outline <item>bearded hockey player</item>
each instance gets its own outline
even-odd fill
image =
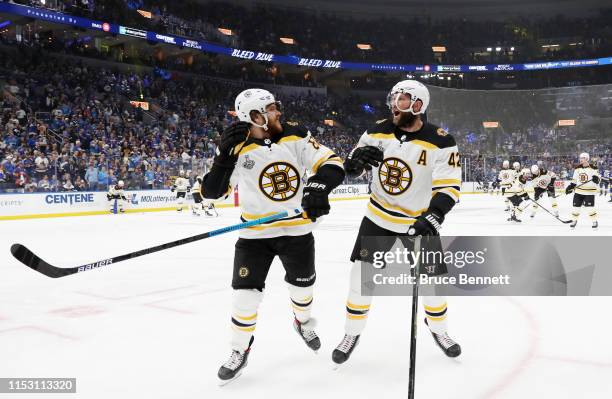
[[[266,278],[273,259],[278,255],[286,272],[285,277],[294,314],[294,328],[308,347],[314,351],[320,349],[320,340],[315,331],[315,323],[311,316],[315,278],[315,256],[313,230],[320,217],[330,212],[328,194],[343,181],[345,175],[342,161],[333,151],[317,142],[308,130],[295,123],[280,123],[280,105],[269,91],[259,89],[249,89],[239,94],[235,101],[235,110],[240,121],[226,129],[222,134],[212,169],[204,178],[202,186],[203,198],[218,199],[238,183],[240,188],[241,220],[247,221],[273,214],[302,207],[306,215],[298,215],[242,230],[235,247],[232,287],[233,288],[231,356],[219,369],[218,376],[223,384],[237,377],[245,365],[253,344],[259,305],[263,298]]]
[[[372,191],[365,216],[362,221],[351,257],[350,287],[346,307],[345,336],[332,354],[332,359],[337,365],[346,362],[355,348],[365,327],[373,296],[361,294],[361,267],[371,267],[370,255],[374,251],[389,251],[389,247],[383,248],[387,243],[364,251],[362,247],[362,237],[390,237],[392,242],[399,238],[407,249],[409,236],[437,236],[448,213],[459,199],[461,183],[461,171],[458,148],[453,137],[441,128],[423,121],[421,116],[428,108],[430,97],[428,89],[418,81],[405,80],[396,84],[388,94],[387,103],[392,114],[390,118],[378,122],[362,135],[356,148],[352,150],[345,162],[345,169],[348,176],[359,176],[366,170],[372,170]],[[428,326],[437,345],[450,357],[460,356],[461,347],[447,335],[447,301],[445,297],[425,296],[423,300],[426,316],[425,322]],[[447,273],[446,265],[436,266],[434,275]]]
[[[553,214],[558,217],[559,213],[557,208],[558,206],[556,198],[554,185],[556,180],[556,175],[552,172],[543,167],[539,167],[537,164],[531,165],[531,171],[532,185],[534,189],[534,201],[537,201],[543,198],[544,193],[546,193],[551,203]],[[534,218],[539,207],[538,204],[534,203],[530,217]]]
[[[585,206],[592,221],[592,229],[598,228],[597,213],[595,207],[595,197],[597,193],[600,179],[596,166],[590,164],[590,157],[588,153],[581,153],[579,157],[579,164],[575,168],[571,183],[566,189],[566,195],[574,191],[572,218],[571,228],[575,228],[577,224],[580,213],[580,208]]]
[[[127,198],[124,191],[124,182],[121,180],[119,180],[116,185],[111,185],[107,194],[107,198],[109,202],[110,210],[111,213],[115,213],[117,212],[124,213],[124,206],[127,202]]]
[[[176,191],[177,201],[177,211],[180,212],[183,210],[183,206],[186,196],[186,195],[190,188],[189,181],[185,176],[185,172],[181,169],[179,172],[179,177],[177,177],[171,189],[171,193]]]

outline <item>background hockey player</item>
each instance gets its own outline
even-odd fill
[[[110,210],[111,213],[115,213],[117,212],[124,213],[124,206],[127,202],[127,198],[124,191],[124,182],[121,180],[119,180],[116,185],[111,185],[107,194],[107,198],[109,202]]]
[[[574,171],[571,183],[566,189],[566,195],[574,191],[571,228],[575,228],[577,224],[580,213],[581,207],[585,207],[592,222],[592,228],[595,229],[598,227],[597,214],[595,207],[595,197],[597,193],[599,184],[601,180],[596,166],[590,164],[590,157],[588,153],[581,153],[579,157],[579,162]]]
[[[519,223],[523,221],[520,218],[525,207],[524,202],[530,199],[529,195],[525,190],[525,186],[530,178],[530,169],[525,168],[516,172],[514,180],[510,189],[511,196],[509,198],[512,205],[511,211],[511,215],[508,221],[516,222]],[[516,161],[513,165],[514,169],[520,168],[520,164]]]
[[[313,287],[316,277],[313,229],[318,218],[329,213],[330,208],[328,194],[345,179],[342,161],[333,151],[315,141],[308,130],[295,123],[280,123],[280,105],[268,90],[250,89],[239,94],[235,101],[235,110],[240,122],[231,126],[223,132],[212,169],[204,178],[202,188],[204,198],[213,199],[220,198],[238,183],[240,187],[240,203],[243,221],[256,219],[281,211],[302,207],[307,217],[297,215],[240,231],[240,236],[235,247],[232,286],[233,290],[231,356],[219,370],[218,375],[222,382],[230,381],[238,376],[245,365],[253,342],[259,305],[263,298],[266,278],[273,259],[278,255],[286,272],[285,277],[294,314],[294,328],[308,347],[316,352],[320,347],[320,341],[314,330],[314,320],[310,317],[313,300]],[[305,170],[310,177],[304,184]]]
[[[537,165],[531,165],[531,171],[532,185],[534,189],[534,201],[535,201],[542,205],[539,201],[544,195],[546,193],[551,203],[552,211],[555,216],[559,215],[554,184],[556,180],[556,175],[551,171]],[[533,218],[539,208],[538,204],[534,203],[530,217]]]
[[[203,213],[208,217],[217,217],[218,214],[213,201],[211,200],[204,200],[201,191],[202,177],[197,176],[191,189],[192,196],[195,204],[192,204],[192,213],[197,216],[199,216]]]
[[[600,186],[600,196],[602,195],[606,195],[611,192],[611,194],[610,202],[612,202],[612,190],[610,188],[611,172],[609,168],[610,167],[603,167],[601,168],[600,179],[601,177]]]
[[[375,251],[389,251],[391,247],[383,248],[387,243],[376,242],[377,247],[362,251],[362,237],[390,237],[391,242],[399,238],[406,247],[409,235],[431,236],[438,235],[445,217],[459,199],[461,183],[461,168],[457,146],[453,137],[437,126],[422,121],[421,116],[427,109],[430,97],[428,89],[422,84],[413,80],[405,80],[396,84],[389,93],[387,102],[393,117],[380,121],[364,133],[345,161],[345,168],[348,176],[359,176],[366,170],[372,169],[372,193],[350,258],[353,263],[350,278],[350,286],[346,307],[345,336],[333,352],[332,359],[337,365],[346,362],[356,346],[365,327],[373,296],[361,295],[361,267],[369,267],[371,253]],[[425,320],[436,342],[448,357],[457,357],[462,348],[447,335],[447,299],[440,296],[425,296],[423,300],[426,316]],[[434,275],[447,273],[445,264],[435,267]],[[402,320],[406,315],[398,315]]]
[[[179,172],[179,177],[177,177],[171,189],[171,192],[176,192],[177,204],[177,211],[182,211],[184,202],[186,197],[186,195],[190,188],[189,180],[185,177],[185,173],[182,169]]]
[[[506,211],[511,211],[511,206],[509,198],[512,195],[509,189],[510,189],[514,180],[515,176],[515,170],[510,169],[510,164],[508,160],[504,160],[502,165],[502,169],[500,171],[498,177],[501,190],[505,203],[506,207]]]

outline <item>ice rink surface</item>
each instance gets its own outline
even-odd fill
[[[0,377],[77,377],[77,394],[52,394],[53,399],[68,398],[104,399],[111,398],[175,399],[188,398],[406,398],[410,327],[410,297],[375,297],[366,330],[350,361],[338,371],[331,370],[331,352],[343,336],[350,253],[366,204],[365,200],[332,202],[332,212],[316,230],[317,274],[313,313],[323,345],[317,356],[310,351],[293,330],[291,309],[280,263],[275,262],[268,277],[266,293],[259,312],[255,343],[242,377],[223,387],[217,386],[217,369],[229,356],[231,277],[235,232],[62,279],[52,279],[32,271],[12,258],[8,249],[13,242],[23,243],[53,265],[69,267],[114,256],[239,222],[237,208],[222,208],[217,219],[195,218],[189,213],[171,212],[10,221],[0,222]],[[612,392],[611,297],[449,297],[449,334],[462,345],[463,353],[457,361],[446,358],[434,343],[423,323],[419,325],[417,364],[417,398],[507,399],[544,398],[611,398]],[[533,221],[525,214],[522,226],[507,223],[501,197],[486,195],[465,195],[444,223],[444,235],[612,235],[612,206],[605,197],[597,197],[600,229],[593,233],[584,211],[575,232],[540,210]],[[563,197],[560,205],[561,217],[569,218],[570,198]],[[19,399],[40,398],[44,395],[19,394]]]

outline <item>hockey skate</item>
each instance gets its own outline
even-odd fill
[[[220,380],[219,385],[223,386],[239,377],[242,373],[242,369],[246,366],[251,347],[255,337],[251,337],[250,341],[249,346],[246,351],[242,353],[234,349],[231,354],[229,359],[221,366],[218,372],[218,376]]]
[[[302,323],[295,317],[293,325],[295,330],[300,336],[309,348],[313,350],[316,354],[321,347],[321,343],[319,338],[314,330],[316,324],[314,319],[310,319],[307,323]]]
[[[598,221],[593,221],[592,227],[593,229],[597,229],[598,227]]]
[[[522,221],[516,217],[515,213],[513,212],[510,217],[510,218],[507,219],[508,221],[517,223],[521,223]]]
[[[211,203],[210,205],[206,206],[203,207],[205,215],[208,217],[217,217],[218,215],[218,214],[214,205],[214,204]]]
[[[573,220],[575,221],[572,221],[569,227],[571,228],[575,228],[577,224],[577,220]]]
[[[461,354],[461,349],[460,345],[453,340],[447,333],[442,334],[438,334],[430,330],[431,333],[437,345],[441,348],[445,355],[452,358],[457,357]],[[425,323],[429,328],[427,319],[425,317]]]
[[[336,369],[342,364],[348,360],[359,341],[360,336],[358,335],[356,336],[345,334],[344,338],[338,346],[334,350],[332,354],[332,359],[335,364]]]

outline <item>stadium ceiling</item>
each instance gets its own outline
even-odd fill
[[[462,17],[470,19],[480,18],[495,19],[502,19],[515,16],[531,17],[552,16],[560,14],[571,16],[586,16],[597,13],[599,9],[612,7],[609,0],[456,0],[289,0],[258,0],[254,2],[250,0],[230,0],[220,2],[250,6],[261,4],[273,5],[285,8],[308,10],[314,12],[330,12],[358,18],[369,18],[386,16],[409,19],[420,16],[428,16],[434,18]],[[219,0],[195,0],[202,3],[219,2]]]

